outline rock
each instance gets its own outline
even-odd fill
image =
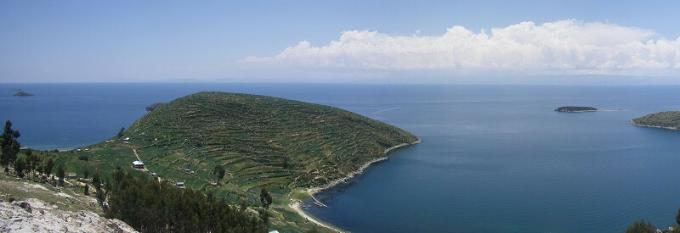
[[[27,199],[18,204],[13,204],[5,202],[0,202],[0,232],[63,232],[112,232],[131,233],[138,232],[122,221],[115,219],[107,219],[89,211],[80,211],[76,212],[63,210],[59,209],[55,206],[47,204],[37,199]],[[38,216],[28,212],[28,208],[39,211],[44,215]]]
[[[19,206],[23,209],[30,213],[32,213],[32,209],[30,204],[26,202],[21,202]]]

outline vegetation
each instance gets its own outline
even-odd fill
[[[680,129],[680,111],[668,111],[666,112],[662,112],[650,114],[639,118],[633,119],[633,123],[640,126],[655,127],[673,129]]]
[[[267,188],[262,188],[260,194],[260,199],[262,206],[266,209],[268,209],[272,202],[272,197],[266,189]]]
[[[217,180],[222,180],[224,177],[226,173],[226,172],[223,166],[217,164],[213,170],[213,175],[215,176]]]
[[[158,182],[144,178],[133,176],[121,170],[116,170],[113,175],[114,179],[109,200],[109,206],[105,211],[108,216],[117,218],[122,220],[141,232],[267,232],[267,227],[261,219],[245,210],[241,210],[232,207],[223,200],[218,200],[212,194],[205,195],[198,191],[190,190],[180,190],[166,182]]]
[[[148,112],[150,112],[163,105],[165,103],[156,103],[152,104],[146,107],[145,110]]]
[[[639,220],[641,221],[637,221],[632,224],[627,228],[626,233],[656,233],[656,227],[655,227],[650,223],[643,220]]]
[[[0,156],[0,164],[6,168],[10,165],[13,164],[16,159],[21,146],[17,140],[20,136],[19,131],[12,129],[12,124],[10,121],[6,121],[0,143],[0,146],[2,153]]]
[[[118,139],[122,138],[122,135],[123,137],[125,131],[125,127],[121,127],[121,128],[117,134],[116,137]]]
[[[555,110],[555,111],[560,112],[592,112],[597,111],[597,108],[592,107],[578,106],[564,106],[556,109]]]
[[[315,226],[295,213],[288,205],[294,199],[308,198],[303,189],[324,185],[346,176],[370,161],[383,156],[386,149],[397,145],[415,142],[417,138],[404,130],[337,108],[277,98],[254,95],[204,92],[187,96],[159,106],[110,140],[96,145],[88,146],[89,150],[61,152],[55,162],[58,174],[62,174],[63,170],[79,174],[86,170],[97,169],[98,181],[113,180],[112,174],[120,167],[130,176],[145,179],[157,176],[167,183],[184,182],[188,192],[196,191],[233,205],[241,205],[243,210],[255,210],[259,215],[261,221],[282,232],[301,232],[313,230]],[[145,162],[145,170],[132,169],[131,162],[139,159]],[[94,187],[97,194],[108,191],[107,184],[100,188]]]
[[[626,233],[655,233],[659,232],[668,233],[680,233],[680,208],[677,213],[675,219],[677,224],[668,228],[670,229],[657,231],[657,228],[655,227],[650,223],[644,220],[640,220],[633,223],[627,228]]]

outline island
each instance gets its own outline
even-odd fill
[[[665,129],[676,130],[680,129],[680,111],[667,111],[665,112],[661,112],[649,114],[632,120],[632,123],[637,126],[644,127],[661,128]]]
[[[593,107],[581,106],[563,106],[556,109],[554,110],[557,112],[577,113],[586,112],[595,112],[599,109]]]
[[[121,133],[102,143],[87,146],[88,150],[57,152],[55,164],[76,177],[84,179],[95,174],[112,183],[113,195],[109,194],[107,215],[115,216],[137,229],[150,229],[167,223],[155,221],[136,221],[150,215],[163,215],[164,211],[156,212],[154,208],[181,208],[167,203],[173,203],[174,192],[189,192],[199,200],[222,200],[233,208],[225,206],[227,213],[255,214],[271,230],[282,232],[335,232],[340,230],[305,213],[300,206],[304,200],[314,200],[315,193],[346,181],[378,161],[385,160],[391,151],[420,142],[416,136],[402,129],[339,108],[267,96],[217,92],[201,92],[176,99],[150,111]],[[254,221],[247,232],[261,232],[260,223]],[[139,209],[130,202],[143,203],[146,209]],[[188,212],[175,209],[175,212],[185,212],[185,219],[193,219]],[[157,195],[146,195],[146,187]],[[161,186],[147,184],[147,182],[160,182]],[[158,219],[172,219],[177,216],[167,216]],[[190,211],[202,211],[193,207]],[[119,213],[114,210],[125,210]]]
[[[33,94],[20,90],[18,91],[14,94],[14,96],[19,97],[27,97],[34,96]]]

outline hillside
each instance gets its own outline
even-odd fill
[[[101,209],[97,207],[97,201],[93,197],[79,193],[83,190],[79,187],[57,188],[47,183],[34,182],[29,179],[21,179],[8,175],[3,172],[0,176],[0,232],[117,232],[124,233],[137,231],[125,223],[117,219],[108,219],[101,216]],[[27,203],[28,207],[21,205]]]
[[[671,129],[676,130],[680,128],[680,111],[668,111],[666,112],[662,112],[650,114],[632,120],[635,125],[647,127],[651,127]]]
[[[272,208],[272,223],[276,229],[311,229],[313,225],[298,215],[289,206],[291,199],[303,199],[308,197],[306,189],[326,185],[360,170],[366,163],[385,156],[386,149],[418,141],[415,136],[401,129],[338,108],[271,97],[242,94],[204,92],[183,97],[159,106],[138,120],[118,138],[77,151],[64,152],[57,163],[65,165],[67,170],[81,174],[87,169],[91,175],[95,170],[105,176],[118,166],[134,171],[130,163],[138,158],[145,163],[146,169],[136,172],[141,175],[155,173],[163,180],[174,182],[180,181],[185,182],[188,188],[210,192],[234,204],[259,205],[259,193],[262,188],[267,188],[275,199]],[[216,179],[211,173],[217,165],[225,167],[226,175],[222,180]]]

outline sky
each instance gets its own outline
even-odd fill
[[[680,84],[680,16],[680,1],[483,1],[353,1],[86,1],[36,1],[0,0],[0,83],[65,82],[297,82],[330,83],[501,83],[572,84],[586,83],[605,84]]]

